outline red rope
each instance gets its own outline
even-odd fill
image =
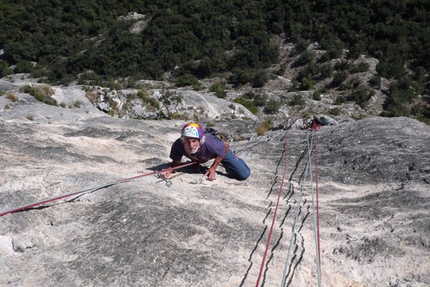
[[[282,193],[284,181],[286,173],[287,157],[287,136],[288,132],[287,132],[285,141],[284,150],[284,170],[282,179],[280,187],[278,194],[277,203],[274,212],[271,227],[269,232],[268,239],[265,250],[258,277],[256,285],[256,287],[258,287],[261,279],[266,259],[271,239],[273,232],[275,222],[278,209],[281,195]]]
[[[192,165],[198,162],[191,162],[179,166],[173,167],[168,168],[144,174],[139,175],[132,177],[122,179],[109,183],[99,186],[85,189],[80,191],[72,192],[49,198],[36,202],[16,208],[0,213],[0,217],[8,214],[27,210],[34,207],[42,205],[46,203],[62,199],[68,197],[84,193],[85,192],[96,190],[107,187],[117,184],[126,182],[131,181],[135,179],[143,177],[160,173],[166,171],[171,168],[173,170]]]

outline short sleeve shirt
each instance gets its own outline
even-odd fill
[[[181,138],[178,138],[173,144],[171,148],[170,157],[173,160],[177,161],[181,160],[183,156],[195,161],[197,160],[201,162],[205,162],[218,156],[224,156],[224,149],[225,145],[223,141],[214,136],[210,134],[205,135],[205,140],[199,151],[193,155],[189,155],[186,151],[182,142]]]

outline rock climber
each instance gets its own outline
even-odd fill
[[[188,158],[195,162],[202,163],[214,159],[212,164],[205,173],[206,179],[210,181],[215,180],[216,176],[216,171],[220,163],[225,169],[228,176],[240,180],[244,180],[248,178],[251,172],[249,168],[243,159],[237,157],[231,150],[228,144],[219,139],[215,136],[209,133],[205,134],[203,129],[200,124],[193,122],[187,124],[182,128],[181,135],[173,144],[171,148],[170,157],[172,160],[170,167],[175,167],[181,165],[181,160],[183,156]],[[164,178],[168,178],[169,176],[174,170],[170,168],[167,168],[162,175]]]

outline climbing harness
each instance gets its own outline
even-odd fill
[[[160,174],[170,169],[174,170],[189,166],[198,163],[196,162],[190,162],[181,165],[160,170],[127,178],[122,179],[109,183],[98,186],[88,188],[78,191],[66,193],[61,195],[52,197],[36,202],[22,206],[6,211],[0,213],[0,217],[8,214],[27,210],[47,203],[65,198],[82,194],[86,192],[94,191],[112,186],[118,184],[127,182],[135,180],[146,176],[155,175],[161,178]],[[166,179],[166,184],[169,188],[172,184],[170,181]]]

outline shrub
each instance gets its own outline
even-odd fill
[[[253,99],[253,102],[256,106],[261,107],[265,105],[267,101],[267,95],[263,94],[256,94]]]
[[[13,74],[13,70],[8,67],[8,63],[6,61],[2,60],[0,60],[0,78],[2,78],[8,75]]]
[[[345,97],[340,95],[341,96],[337,96],[334,101],[333,104],[336,105],[340,105],[346,102],[346,101]]]
[[[391,85],[383,106],[384,111],[380,114],[383,116],[395,117],[400,116],[410,116],[410,105],[412,101],[417,97],[414,91],[411,86],[411,83],[409,79],[404,78]]]
[[[268,130],[265,124],[263,123],[262,123],[258,125],[256,129],[256,132],[258,136],[263,136]]]
[[[192,84],[192,89],[196,91],[199,91],[203,89],[203,86],[200,81],[198,81]]]
[[[87,71],[79,75],[78,84],[82,85],[86,84],[97,85],[101,85],[102,81],[102,78],[95,73],[91,71]]]
[[[291,85],[288,89],[289,92],[296,91],[297,91],[299,86],[300,86],[300,84],[298,80],[294,78],[294,79],[291,80]]]
[[[341,62],[337,62],[334,66],[334,69],[337,71],[345,71],[349,69],[350,65],[347,61],[339,61]]]
[[[312,79],[319,73],[319,69],[317,65],[316,64],[312,62],[303,67],[299,72],[296,78],[299,82],[303,82],[304,79]]]
[[[14,70],[14,73],[30,73],[34,70],[34,66],[31,62],[27,61],[21,61],[17,63]]]
[[[285,73],[286,69],[286,64],[284,63],[285,64],[281,64],[280,67],[277,72],[277,75],[281,75],[281,76]]]
[[[342,54],[342,49],[340,48],[331,48],[328,50],[322,55],[321,60],[323,62],[330,61],[328,60],[340,58]]]
[[[337,116],[341,114],[341,110],[338,108],[333,108],[329,110],[329,114],[335,116]]]
[[[251,113],[256,114],[258,111],[258,109],[251,101],[241,97],[237,97],[234,101],[235,102],[241,104],[251,112]]]
[[[234,85],[236,87],[243,85],[253,80],[254,74],[252,70],[244,70],[239,68],[235,68],[232,70],[232,74],[229,79],[230,83]]]
[[[314,87],[316,83],[316,81],[312,79],[305,78],[302,80],[301,87],[304,90],[310,90],[314,89]]]
[[[270,119],[266,119],[264,122],[259,124],[256,128],[256,132],[258,136],[261,136],[265,134],[265,132],[266,132],[271,129],[271,121]]]
[[[282,104],[277,101],[272,99],[273,100],[269,100],[263,110],[264,113],[267,114],[274,114],[278,112],[280,108],[281,105]]]
[[[251,91],[250,91],[245,93],[244,92],[243,97],[250,100],[254,99],[254,98],[256,95],[257,94]]]
[[[348,73],[344,71],[340,71],[342,72],[337,72],[334,77],[331,83],[332,88],[333,87],[337,87],[343,83],[347,78],[348,77]]]
[[[331,66],[327,64],[325,64],[320,66],[319,65],[319,70],[320,76],[319,74],[319,79],[323,79],[330,78],[332,75],[332,70],[333,70]]]
[[[404,66],[404,64],[401,60],[397,60],[387,61],[389,60],[382,61],[382,60],[377,64],[376,69],[378,73],[378,74],[385,78],[389,78],[400,79],[406,75],[406,70]]]
[[[321,90],[318,90],[314,92],[312,98],[317,101],[320,101],[321,99]]]
[[[51,96],[55,94],[54,93],[53,89],[48,85],[46,84],[42,84],[44,85],[34,86],[26,85],[20,88],[20,92],[28,93],[29,94],[33,96],[38,100],[47,104],[56,106],[58,105],[57,101]]]
[[[160,104],[158,100],[149,96],[146,91],[142,91],[142,90],[137,93],[137,97],[142,100],[143,105],[144,104],[153,111],[159,110],[160,108]]]
[[[225,87],[224,83],[218,82],[216,83],[215,83],[210,87],[210,91],[213,92],[215,92],[215,96],[219,98],[226,98],[227,93],[225,91]]]
[[[189,74],[185,74],[176,79],[175,82],[176,86],[181,87],[188,86],[192,85],[191,86],[199,85],[200,83],[197,78],[193,75]]]
[[[375,93],[373,90],[369,90],[366,88],[362,87],[360,88],[352,91],[352,92],[348,97],[347,95],[346,100],[351,101],[355,101],[361,108],[365,108],[366,105],[368,101]]]
[[[312,62],[315,58],[315,52],[309,50],[305,50],[304,53],[303,51],[293,65],[295,67],[303,66]]]
[[[379,89],[381,86],[381,77],[375,76],[371,78],[368,83],[373,87]]]
[[[365,62],[360,62],[360,63],[356,65],[352,65],[349,69],[349,72],[352,74],[356,73],[367,72],[369,69],[369,64]]]
[[[287,103],[291,106],[303,106],[307,103],[305,101],[300,94],[297,94],[292,97],[294,98]]]
[[[257,71],[254,76],[252,80],[252,85],[254,88],[258,88],[262,87],[266,84],[269,79],[269,77],[267,73],[265,71],[261,70],[262,71]]]
[[[18,98],[14,93],[10,92],[6,94],[6,98],[12,101],[13,102],[19,101],[18,100]]]

